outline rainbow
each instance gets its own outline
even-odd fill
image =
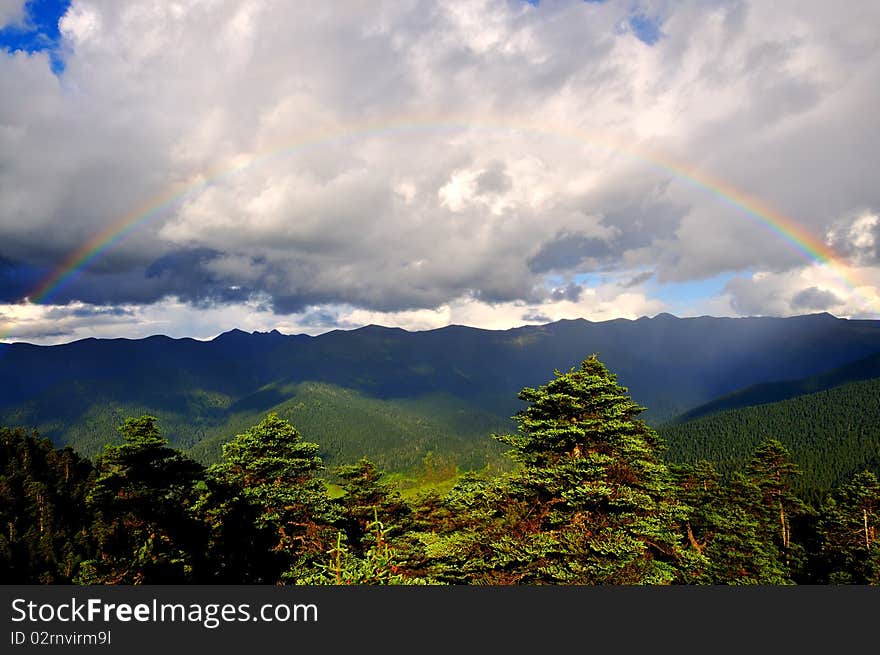
[[[249,158],[244,163],[202,175],[195,181],[178,185],[135,208],[106,227],[69,256],[37,287],[25,299],[26,303],[44,303],[77,273],[140,227],[189,195],[269,159],[344,141],[391,134],[410,133],[426,130],[464,130],[506,133],[514,132],[567,139],[591,146],[600,146],[650,164],[697,188],[713,195],[756,223],[768,228],[812,262],[828,265],[843,282],[865,298],[868,306],[880,306],[876,296],[864,290],[871,286],[857,278],[844,258],[798,223],[761,200],[706,172],[678,161],[665,154],[640,147],[627,145],[604,136],[575,131],[551,130],[509,123],[482,124],[465,121],[410,121],[370,125],[299,141]]]

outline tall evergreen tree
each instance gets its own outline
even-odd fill
[[[271,540],[270,567],[274,583],[283,578],[293,581],[302,576],[315,558],[322,557],[335,541],[336,531],[331,527],[336,516],[327,496],[325,484],[315,476],[323,468],[318,445],[303,440],[302,435],[287,421],[272,413],[257,425],[238,435],[223,447],[223,461],[216,470],[217,475],[238,491],[246,501],[256,508],[256,525]]]
[[[691,509],[685,524],[685,531],[689,547],[700,556],[693,567],[685,572],[684,580],[689,583],[718,585],[771,584],[791,584],[777,544],[767,534],[762,512],[755,509],[762,507],[763,495],[760,488],[742,474],[737,473],[724,480],[710,462],[702,461],[692,465],[680,465],[675,468],[679,486],[679,496]]]
[[[212,582],[227,584],[272,584],[279,578],[277,558],[272,549],[275,543],[274,535],[260,521],[262,510],[247,499],[239,486],[228,479],[222,467],[215,464],[207,470],[204,483],[199,486],[199,498],[193,509],[205,524],[207,532],[208,576]]]
[[[85,504],[85,496],[92,473],[92,465],[69,448],[55,449],[49,440],[27,433],[22,429],[0,428],[0,581],[8,584],[69,583],[76,574],[81,561],[90,554],[91,544],[88,532],[88,514]]]
[[[504,572],[505,578],[526,583],[625,584],[673,582],[684,554],[678,530],[686,512],[674,496],[674,485],[665,464],[658,457],[662,447],[658,435],[636,416],[643,411],[616,382],[616,378],[594,355],[566,373],[556,372],[553,380],[538,388],[523,388],[518,397],[530,405],[515,416],[520,432],[495,437],[512,448],[511,454],[524,469],[510,478],[506,491],[504,529],[494,547],[493,568]]]
[[[749,480],[760,490],[761,502],[754,508],[754,512],[779,548],[785,567],[791,575],[795,575],[803,562],[805,554],[803,549],[792,537],[792,519],[807,513],[808,508],[793,491],[795,480],[801,474],[797,465],[793,462],[790,451],[777,440],[768,438],[758,446],[747,466],[746,474]]]
[[[536,526],[523,518],[528,512],[528,501],[511,494],[507,478],[486,480],[472,473],[465,474],[445,496],[431,495],[420,499],[413,522],[414,530],[406,536],[409,546],[407,562],[411,574],[442,583],[453,584],[486,584],[501,585],[518,584],[524,580],[523,569],[527,559],[519,550],[509,548],[509,541],[524,542]]]
[[[857,474],[848,482],[836,490],[823,506],[818,524],[818,530],[821,547],[819,568],[824,571],[823,581],[833,584],[863,584],[880,585],[880,483],[873,473],[864,471]]]
[[[382,537],[387,541],[392,541],[407,529],[411,510],[397,490],[381,480],[382,474],[369,459],[363,458],[354,464],[336,467],[333,472],[341,481],[344,494],[334,502],[338,509],[340,527],[344,530],[348,548],[357,556],[361,556],[375,541],[377,521],[382,525]]]
[[[82,565],[78,580],[83,583],[120,584],[167,584],[199,581],[204,569],[206,534],[204,525],[191,511],[198,498],[197,487],[203,476],[202,466],[169,446],[167,440],[160,436],[154,416],[127,419],[120,428],[124,441],[120,446],[107,446],[96,462],[97,477],[88,496],[88,503],[95,517],[92,530],[97,543],[96,559]]]

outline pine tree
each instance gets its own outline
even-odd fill
[[[788,449],[776,439],[768,439],[761,443],[755,450],[747,466],[746,476],[760,490],[761,501],[754,509],[754,514],[759,517],[764,528],[779,548],[784,565],[790,575],[796,574],[804,559],[805,555],[803,548],[792,537],[792,519],[807,513],[809,509],[793,491],[795,480],[801,474]]]
[[[88,513],[85,506],[85,496],[92,473],[92,465],[69,448],[55,449],[49,440],[40,438],[36,433],[30,434],[21,429],[0,428],[0,580],[9,584],[70,583],[77,572],[81,561],[89,556],[92,544],[88,532]]]
[[[238,435],[223,447],[223,461],[216,470],[218,477],[237,490],[245,501],[256,508],[256,527],[268,533],[271,544],[270,562],[275,583],[282,578],[292,581],[303,575],[315,558],[323,556],[336,536],[331,526],[336,516],[327,496],[325,484],[315,476],[323,468],[318,445],[303,440],[302,435],[287,421],[272,413],[257,425]]]
[[[542,387],[522,389],[518,397],[530,405],[515,416],[520,432],[495,437],[512,448],[511,454],[524,468],[507,482],[499,531],[489,564],[507,580],[525,583],[611,584],[662,584],[674,581],[683,555],[678,529],[687,512],[675,499],[671,475],[658,456],[662,447],[658,435],[636,417],[644,410],[633,401],[595,354],[566,373],[555,372],[555,378]]]
[[[225,584],[271,584],[278,580],[278,559],[271,549],[275,542],[273,534],[265,525],[260,527],[261,510],[247,499],[238,486],[230,482],[220,466],[214,465],[207,470],[204,483],[199,486],[199,498],[193,509],[205,524],[208,533],[206,550],[210,555],[206,562],[209,568],[207,575],[213,582]]]
[[[451,490],[441,497],[435,491],[416,499],[409,531],[395,541],[407,579],[419,578],[433,583],[452,584],[513,584],[519,580],[514,573],[508,574],[500,564],[495,546],[505,530],[500,519],[511,500],[506,494],[498,493],[498,481],[487,481],[476,473],[464,473]]]
[[[383,538],[387,541],[392,541],[408,528],[411,510],[396,490],[381,480],[382,474],[370,460],[363,458],[354,464],[336,467],[333,472],[340,479],[344,495],[335,501],[340,518],[338,525],[344,530],[348,547],[357,556],[361,556],[373,544],[376,532],[370,526],[381,522]]]
[[[689,547],[699,556],[690,570],[685,571],[685,581],[693,584],[734,585],[757,584],[790,584],[788,573],[783,565],[779,548],[768,535],[763,522],[763,512],[755,510],[762,506],[763,496],[759,487],[739,472],[725,480],[721,477],[710,462],[702,461],[692,465],[680,465],[675,468],[679,486],[679,496],[691,509],[685,524],[685,531]]]
[[[352,552],[345,543],[343,531],[338,532],[335,546],[327,552],[328,557],[326,562],[317,561],[299,577],[296,583],[314,585],[419,585],[428,583],[425,578],[406,576],[400,560],[400,554],[388,540],[387,531],[383,523],[377,517],[366,526],[371,535],[370,546],[359,555]]]
[[[119,446],[107,446],[96,462],[97,477],[87,499],[94,516],[92,531],[97,543],[97,558],[82,565],[78,580],[82,583],[120,584],[160,584],[193,582],[199,580],[203,570],[206,540],[205,526],[191,511],[198,497],[197,486],[203,477],[203,467],[180,452],[169,447],[167,440],[160,436],[154,416],[127,419],[120,428],[125,441]]]
[[[876,476],[867,470],[854,476],[850,481],[836,490],[823,506],[818,524],[821,562],[819,567],[824,571],[824,581],[833,584],[863,584],[880,585],[880,485]]]

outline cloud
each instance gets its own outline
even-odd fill
[[[544,273],[552,271],[565,271],[575,269],[580,263],[586,259],[601,261],[609,257],[613,251],[607,240],[579,234],[562,233],[541,245],[538,251],[529,261],[529,267],[532,272],[539,273]]]
[[[782,316],[814,311],[832,311],[836,314],[855,317],[869,317],[876,311],[876,304],[880,287],[880,268],[858,268],[848,269],[849,279],[843,278],[839,271],[817,264],[810,267],[783,272],[760,271],[748,276],[734,278],[726,284],[724,291],[734,312],[741,315],[767,315]]]
[[[506,167],[504,162],[499,161],[489,162],[488,167],[479,173],[475,180],[476,188],[475,190],[478,195],[495,194],[501,194],[511,189],[512,185],[512,179],[506,172]]]
[[[880,264],[880,212],[868,210],[862,210],[851,215],[843,217],[834,223],[826,235],[826,241],[839,252],[858,263],[872,265]]]
[[[546,314],[539,312],[535,311],[531,311],[523,314],[521,320],[527,323],[548,323],[553,320]]]
[[[824,291],[817,287],[811,287],[802,291],[798,291],[791,299],[791,306],[796,309],[821,310],[833,309],[843,302],[830,291]]]
[[[19,25],[23,23],[25,16],[24,8],[25,6],[25,0],[0,0],[0,29],[9,26]]]
[[[0,305],[0,332],[7,341],[26,340],[33,342],[48,343],[66,342],[79,337],[100,335],[117,336],[120,329],[130,329],[138,324],[136,312],[132,308],[116,307],[95,307],[79,303],[74,303],[68,306]]]
[[[625,288],[630,288],[638,286],[649,280],[654,277],[654,271],[645,271],[634,276],[629,279],[620,285]]]
[[[796,309],[817,310],[829,310],[843,303],[834,293],[826,290],[822,290],[817,287],[810,287],[799,292],[792,297],[791,302],[791,306]]]
[[[869,279],[878,262],[880,192],[874,174],[880,134],[869,107],[880,106],[880,4],[864,0],[839,11],[824,1],[643,4],[579,2],[357,3],[329,9],[321,3],[186,2],[168,3],[74,0],[60,23],[60,74],[47,52],[0,52],[0,301],[15,304],[87,243],[136,224],[59,288],[49,302],[132,307],[189,307],[215,319],[241,317],[232,307],[257,307],[280,323],[293,316],[315,326],[373,316],[425,325],[457,316],[498,325],[534,312],[556,317],[543,304],[570,301],[572,311],[592,296],[556,297],[568,280],[603,272],[619,278],[650,269],[658,285],[737,273],[722,305],[738,313],[800,311],[795,295],[813,286],[842,300],[835,311],[871,315],[871,282],[855,296],[808,280],[815,266],[767,221],[781,213],[817,239],[826,239]],[[623,312],[664,306],[657,299],[628,297],[647,277],[608,287],[602,302]],[[0,3],[0,21],[19,10],[22,3]],[[780,281],[777,286],[748,277],[756,270]],[[188,326],[210,329],[185,313]]]
[[[566,301],[577,302],[583,294],[584,288],[580,285],[576,283],[569,283],[563,287],[555,288],[551,291],[550,295],[551,301]]]

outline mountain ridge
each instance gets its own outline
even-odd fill
[[[781,318],[679,318],[662,313],[654,317],[593,322],[578,318],[499,331],[452,325],[422,332],[374,325],[313,335],[229,330],[209,340],[154,335],[143,339],[85,339],[49,347],[18,343],[5,346],[0,361],[0,422],[37,428],[58,443],[81,444],[87,438],[91,454],[101,440],[88,426],[112,433],[111,420],[122,412],[141,411],[168,418],[179,432],[171,441],[188,449],[204,438],[232,427],[243,413],[250,417],[284,404],[283,390],[308,382],[354,391],[375,414],[381,406],[394,413],[394,403],[413,403],[435,425],[447,425],[443,416],[431,416],[430,397],[449,397],[483,416],[504,422],[521,407],[516,395],[522,387],[542,385],[557,370],[567,370],[596,352],[639,404],[648,408],[645,418],[655,425],[749,385],[807,377],[880,353],[880,321],[839,319],[826,314]],[[352,426],[347,443],[357,442],[357,426]]]
[[[856,319],[836,316],[827,312],[818,312],[784,317],[774,316],[715,316],[711,315],[689,316],[677,316],[668,312],[661,312],[652,316],[643,315],[636,318],[617,317],[600,321],[592,321],[583,317],[571,318],[564,318],[540,324],[526,324],[500,329],[493,329],[454,323],[434,328],[419,330],[410,330],[397,326],[389,326],[373,323],[355,327],[335,328],[316,334],[301,332],[284,333],[275,328],[268,331],[254,330],[250,332],[234,326],[210,338],[201,338],[190,336],[173,337],[160,332],[140,337],[102,337],[90,336],[55,344],[37,344],[25,341],[0,342],[0,348],[15,346],[27,346],[37,348],[52,348],[90,341],[141,341],[157,338],[162,338],[177,341],[189,341],[199,343],[209,343],[230,335],[255,336],[273,336],[316,339],[333,333],[350,333],[373,329],[393,331],[409,334],[419,334],[432,333],[456,328],[489,333],[505,333],[520,330],[573,323],[580,324],[598,325],[624,322],[631,323],[660,320],[691,321],[708,320],[719,321],[785,321],[811,319],[841,321],[852,323],[878,323],[876,319]]]

